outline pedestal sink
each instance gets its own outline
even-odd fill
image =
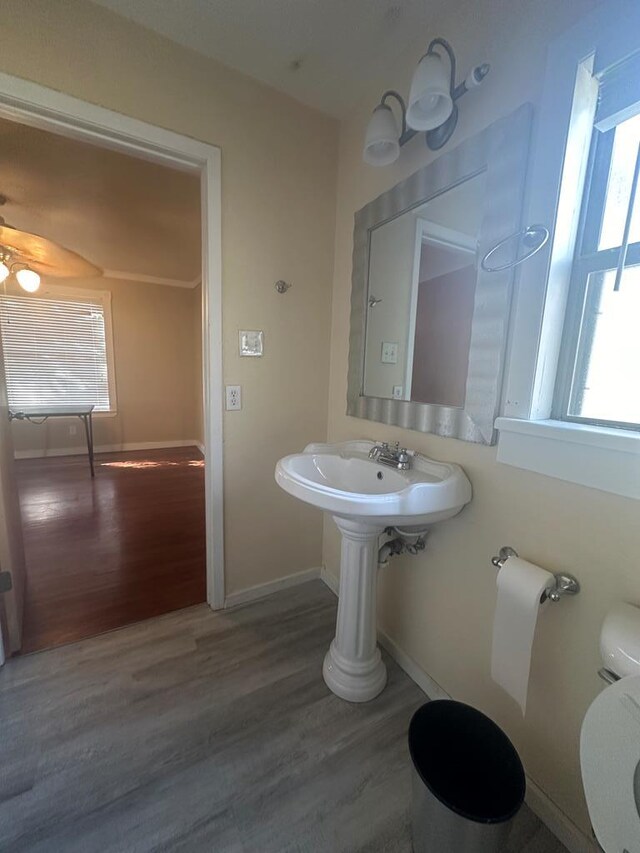
[[[377,696],[386,685],[386,670],[376,642],[376,577],[380,534],[390,525],[408,533],[425,529],[432,524],[455,516],[471,500],[471,486],[463,470],[458,465],[438,462],[410,452],[411,466],[408,470],[397,470],[368,457],[374,445],[371,441],[351,441],[338,444],[309,444],[303,452],[285,457],[277,463],[275,474],[277,483],[290,494],[331,514],[342,535],[340,586],[336,634],[324,659],[323,676],[328,686],[339,697],[352,702],[365,702]]]

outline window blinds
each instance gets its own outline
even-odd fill
[[[105,329],[105,305],[100,298],[58,299],[0,295],[0,323],[9,405],[14,411],[26,407],[56,405],[94,405],[96,411],[108,411],[110,407],[109,381]]]

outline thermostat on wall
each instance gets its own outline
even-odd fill
[[[239,353],[241,357],[259,357],[263,356],[263,351],[264,335],[262,330],[239,330]]]

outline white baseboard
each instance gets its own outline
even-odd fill
[[[95,445],[94,454],[114,452],[122,452],[195,446],[204,451],[203,445],[193,439],[187,440],[171,440],[151,442],[135,442],[107,445]],[[45,458],[63,456],[87,455],[87,448],[85,444],[74,447],[66,448],[50,448],[42,450],[18,450],[14,452],[15,459]]]
[[[195,446],[199,449],[203,456],[205,455],[205,448],[203,443],[199,441],[198,442],[194,442]]]
[[[322,569],[318,566],[300,572],[291,574],[278,579],[253,586],[226,596],[224,608],[228,609],[259,600],[277,592],[320,578]]]
[[[526,803],[536,815],[571,853],[597,853],[599,847],[595,842],[588,838],[531,778],[527,777]],[[378,642],[403,670],[431,700],[453,698],[383,631],[378,630]],[[338,580],[323,567],[320,572],[320,577],[334,594],[338,595]]]
[[[379,643],[426,695],[430,700],[441,699],[450,699],[451,697],[438,683],[419,667],[419,665],[408,655],[382,630],[378,629],[377,635]]]
[[[601,849],[595,840],[586,836],[571,820],[531,778],[527,776],[527,783],[526,802],[529,807],[571,853],[598,853]]]
[[[339,580],[333,574],[329,573],[325,567],[323,566],[320,571],[320,577],[333,593],[337,596],[339,591]]]

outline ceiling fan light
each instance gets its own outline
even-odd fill
[[[0,262],[0,284],[4,282],[10,274],[10,270],[4,262]]]
[[[385,104],[379,104],[375,109],[369,121],[367,128],[363,153],[363,160],[371,166],[385,166],[394,162],[398,159],[400,151],[399,138],[399,132],[396,119],[390,107]]]
[[[453,102],[450,92],[450,85],[449,74],[441,57],[437,53],[433,52],[425,55],[417,65],[411,84],[406,119],[408,127],[418,131],[426,131],[434,129],[442,125],[451,115],[453,108]]]
[[[40,275],[27,267],[17,270],[16,278],[21,288],[27,292],[32,293],[38,291],[40,284]]]

